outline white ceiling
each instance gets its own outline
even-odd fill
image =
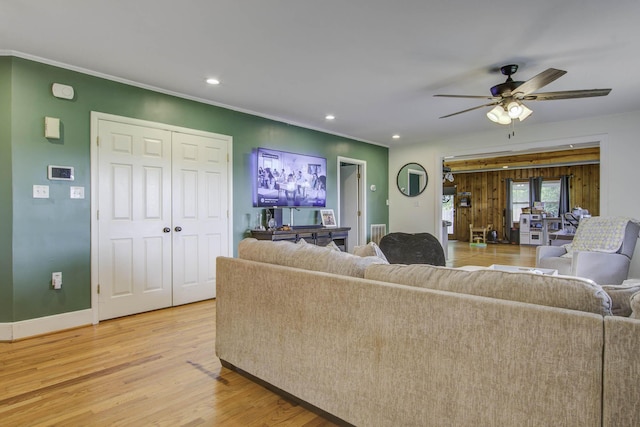
[[[640,0],[513,0],[509,1],[431,0],[184,0],[0,0],[0,53],[32,58],[123,80],[242,111],[387,146],[421,142],[489,129],[503,130],[485,117],[486,108],[443,119],[437,117],[486,103],[476,99],[433,98],[434,93],[490,95],[489,87],[504,81],[498,66],[516,62],[520,67],[515,80],[526,80],[552,66],[569,72],[540,91],[613,88],[608,97],[528,103],[535,113],[519,126],[640,110]],[[218,77],[222,82],[218,87],[205,84],[206,77]],[[324,120],[327,113],[337,116],[334,122]],[[402,136],[398,141],[390,138],[396,133]]]

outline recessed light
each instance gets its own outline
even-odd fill
[[[394,139],[400,139],[400,135],[396,134],[395,134],[391,137]]]
[[[334,120],[335,118],[335,116],[331,114],[329,114],[325,116],[325,119],[328,120]]]
[[[219,85],[220,83],[220,81],[218,79],[214,78],[208,78],[205,82],[211,85]]]

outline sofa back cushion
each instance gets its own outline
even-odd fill
[[[366,267],[376,263],[386,263],[381,258],[374,256],[368,256],[362,257],[328,248],[302,242],[296,243],[285,241],[274,241],[259,240],[252,238],[245,238],[238,245],[238,257],[242,259],[310,270],[363,278]]]
[[[487,269],[472,271],[427,265],[372,265],[367,268],[364,278],[426,288],[488,297],[561,308],[576,310],[604,315],[611,315],[611,299],[601,287],[589,279],[561,276],[553,276],[531,273],[509,272]]]

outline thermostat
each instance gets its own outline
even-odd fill
[[[74,181],[74,167],[49,165],[48,168],[48,180],[61,180]]]

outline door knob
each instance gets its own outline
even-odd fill
[[[180,226],[176,226],[174,230],[177,232],[183,231],[182,230],[182,228]]]
[[[164,233],[168,233],[172,230],[168,227],[165,227],[163,230]]]

